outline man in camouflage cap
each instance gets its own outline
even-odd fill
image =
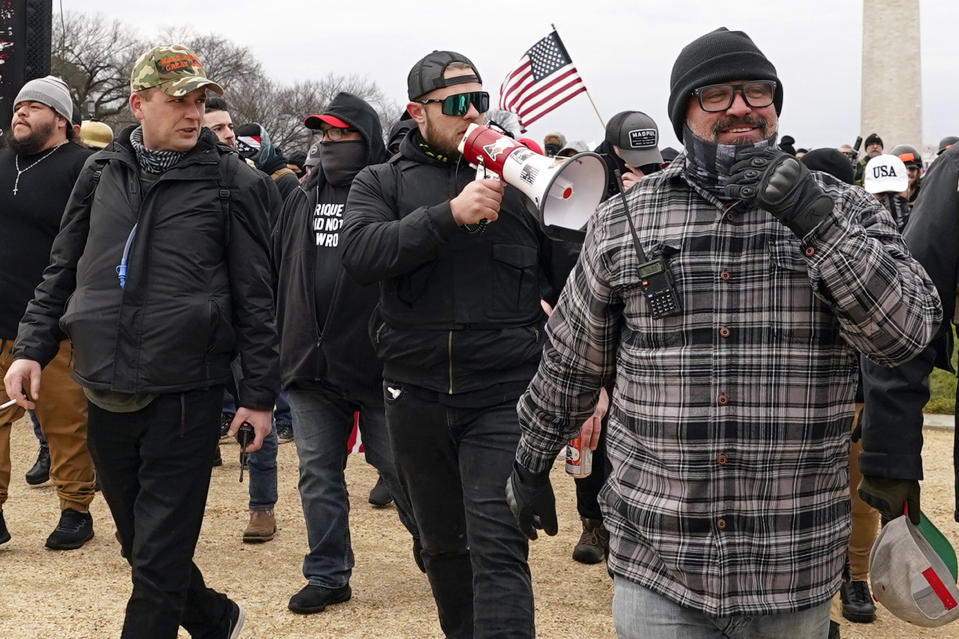
[[[133,588],[126,612],[122,638],[174,639],[181,625],[194,637],[237,639],[245,612],[225,595],[208,588],[192,559],[201,526],[218,432],[224,384],[232,381],[230,363],[237,355],[242,364],[237,411],[230,430],[233,436],[244,421],[253,427],[255,438],[246,451],[258,449],[269,429],[279,376],[269,257],[269,178],[247,166],[202,125],[206,90],[223,91],[206,77],[199,59],[180,45],[153,48],[136,61],[131,81],[130,109],[141,124],[122,131],[111,144],[84,165],[65,211],[48,267],[20,326],[5,384],[20,405],[32,408],[40,384],[41,368],[54,357],[60,325],[72,341],[76,378],[85,392],[89,405],[88,444],[102,490],[114,517],[123,555],[131,563]]]

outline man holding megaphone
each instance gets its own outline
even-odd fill
[[[409,113],[418,125],[401,140],[399,152],[389,162],[364,169],[353,181],[345,212],[341,242],[344,266],[359,283],[380,282],[379,306],[370,323],[371,340],[383,364],[385,412],[398,474],[407,487],[423,547],[421,554],[437,606],[440,624],[447,637],[534,637],[533,600],[527,557],[527,541],[510,512],[503,491],[520,434],[515,404],[537,368],[542,346],[544,314],[539,300],[554,301],[572,263],[545,235],[519,189],[494,179],[481,179],[456,148],[472,124],[480,124],[490,102],[475,66],[464,55],[436,50],[416,63],[408,75]]]

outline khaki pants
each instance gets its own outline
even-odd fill
[[[862,440],[850,444],[849,476],[851,507],[851,531],[848,548],[848,555],[850,566],[851,581],[868,581],[869,569],[869,555],[873,544],[878,534],[880,513],[860,499],[857,490],[861,477],[859,466],[859,454],[862,449]],[[838,622],[841,617],[841,605],[839,593],[833,598],[831,619]],[[855,417],[852,424],[853,431],[857,425],[864,405],[857,402]]]
[[[72,369],[72,350],[69,340],[63,340],[56,356],[43,370],[40,398],[36,403],[36,412],[44,435],[49,445],[51,461],[50,475],[58,493],[61,510],[68,508],[87,513],[94,494],[95,473],[92,460],[87,449],[86,435],[87,417],[87,400],[81,388],[70,376]],[[11,426],[25,414],[25,410],[17,405],[0,411],[0,508],[7,500],[11,472],[10,449]],[[0,377],[4,376],[12,362],[11,353],[13,340],[0,340]],[[0,405],[9,399],[0,383]]]

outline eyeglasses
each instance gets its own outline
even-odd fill
[[[480,113],[485,113],[489,108],[489,94],[484,91],[455,94],[442,99],[435,99],[413,100],[421,104],[438,103],[442,103],[442,113],[449,116],[461,117],[468,114],[470,104]]]
[[[321,129],[319,135],[321,141],[329,141],[338,142],[345,138],[347,133],[357,132],[357,130],[350,128],[342,128],[335,127],[327,129]]]
[[[697,97],[700,107],[707,112],[719,112],[727,110],[733,104],[737,91],[741,94],[747,105],[753,108],[763,108],[772,104],[777,86],[777,82],[764,80],[741,83],[730,83],[710,85],[695,89],[692,93]]]

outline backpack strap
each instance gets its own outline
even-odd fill
[[[225,152],[221,150],[219,159],[217,183],[218,195],[224,220],[224,246],[229,244],[232,219],[231,212],[231,202],[232,190],[236,188],[235,175],[239,165],[238,155],[231,151]]]

